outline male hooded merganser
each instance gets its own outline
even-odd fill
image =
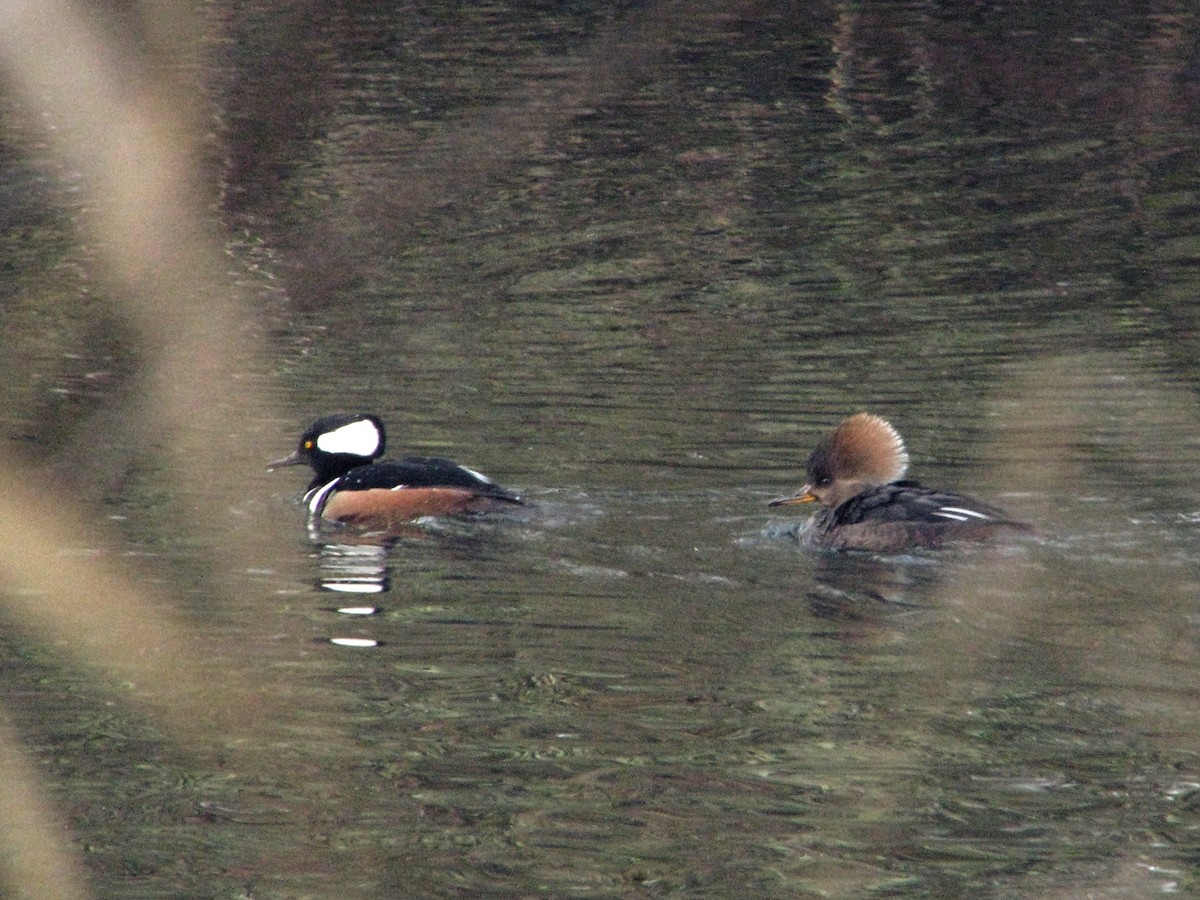
[[[269,464],[268,469],[307,464],[316,472],[304,498],[312,519],[373,527],[387,527],[426,516],[448,515],[485,510],[497,503],[522,504],[521,498],[509,492],[484,475],[443,458],[406,457],[400,460],[378,460],[385,450],[386,434],[381,420],[372,414],[334,414],[318,419],[305,430],[295,453]]]
[[[902,480],[910,460],[901,435],[885,419],[864,412],[848,417],[817,445],[807,461],[807,483],[793,496],[771,500],[770,506],[818,502],[823,507],[806,525],[801,536],[806,544],[830,549],[893,552],[917,548],[937,548],[950,541],[988,539],[998,527],[1028,528],[998,509],[963,495],[927,488],[913,480]]]

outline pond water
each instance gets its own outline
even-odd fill
[[[269,414],[228,428],[253,435],[265,468],[238,474],[248,491],[213,509],[184,511],[225,536],[213,552],[161,511],[173,489],[147,464],[88,507],[119,530],[105,554],[172,598],[184,629],[230,682],[260,695],[264,732],[203,732],[190,747],[157,719],[61,660],[15,613],[3,643],[6,707],[65,822],[96,897],[692,896],[1135,897],[1195,892],[1199,857],[1200,445],[1198,338],[1200,21],[1182,4],[768,3],[338,5],[212,4],[196,74],[216,110],[221,220],[233,290],[261,322],[262,369],[230,387],[261,392]],[[6,428],[36,457],[67,452],[95,413],[136,385],[137,357],[87,274],[95,248],[74,244],[75,183],[55,180],[25,117],[10,113],[4,172],[10,258]],[[996,545],[891,557],[807,552],[769,499],[799,486],[808,451],[829,426],[863,408],[888,417],[907,439],[917,479],[993,500],[1037,528]],[[316,416],[337,410],[375,411],[389,425],[389,452],[449,455],[523,494],[527,508],[479,520],[426,522],[391,538],[307,529],[298,499],[307,479],[298,470],[264,471]],[[85,435],[96,455],[127,437],[103,428]],[[268,557],[254,533],[276,535]]]

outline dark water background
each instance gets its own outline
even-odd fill
[[[254,491],[186,514],[219,526],[233,545],[257,529],[282,528],[284,552],[235,573],[232,596],[212,598],[203,554],[161,511],[173,488],[139,453],[119,478],[99,472],[88,508],[119,535],[106,554],[142,565],[229,677],[255,684],[284,712],[249,766],[238,734],[208,736],[204,753],[179,742],[16,624],[2,637],[4,701],[100,897],[687,896],[1140,897],[1197,891],[1200,817],[1196,667],[1200,640],[1200,429],[1195,291],[1200,281],[1200,21],[1186,3],[206,4],[207,39],[185,67],[210,100],[212,210],[225,236],[231,291],[255,311],[267,353],[256,373],[231,373],[230,390],[261,392],[272,414],[228,425],[286,453],[307,421],[332,410],[373,410],[390,425],[392,451],[449,454],[525,494],[529,510],[484,522],[433,523],[389,542],[305,533],[296,469],[253,477]],[[3,143],[6,433],[16,457],[95,466],[127,437],[93,417],[135,382],[140,360],[90,272],[95,249],[75,237],[76,180],[48,158],[28,111],[9,101]],[[826,427],[860,408],[888,416],[908,439],[916,478],[990,498],[1038,526],[1037,536],[932,557],[825,556],[802,551],[765,501],[798,485],[805,455]],[[383,589],[359,596],[328,589],[348,581]],[[331,645],[346,636],[381,641],[371,649]],[[336,611],[370,603],[372,617]]]

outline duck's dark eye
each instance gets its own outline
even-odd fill
[[[832,478],[829,472],[823,465],[819,467],[810,467],[807,472],[807,480],[810,485],[820,488],[829,486],[832,482]]]

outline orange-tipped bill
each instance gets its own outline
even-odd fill
[[[813,502],[817,502],[817,497],[810,492],[808,485],[805,485],[798,493],[792,496],[775,498],[768,503],[768,507],[774,507],[786,505],[795,505]]]

